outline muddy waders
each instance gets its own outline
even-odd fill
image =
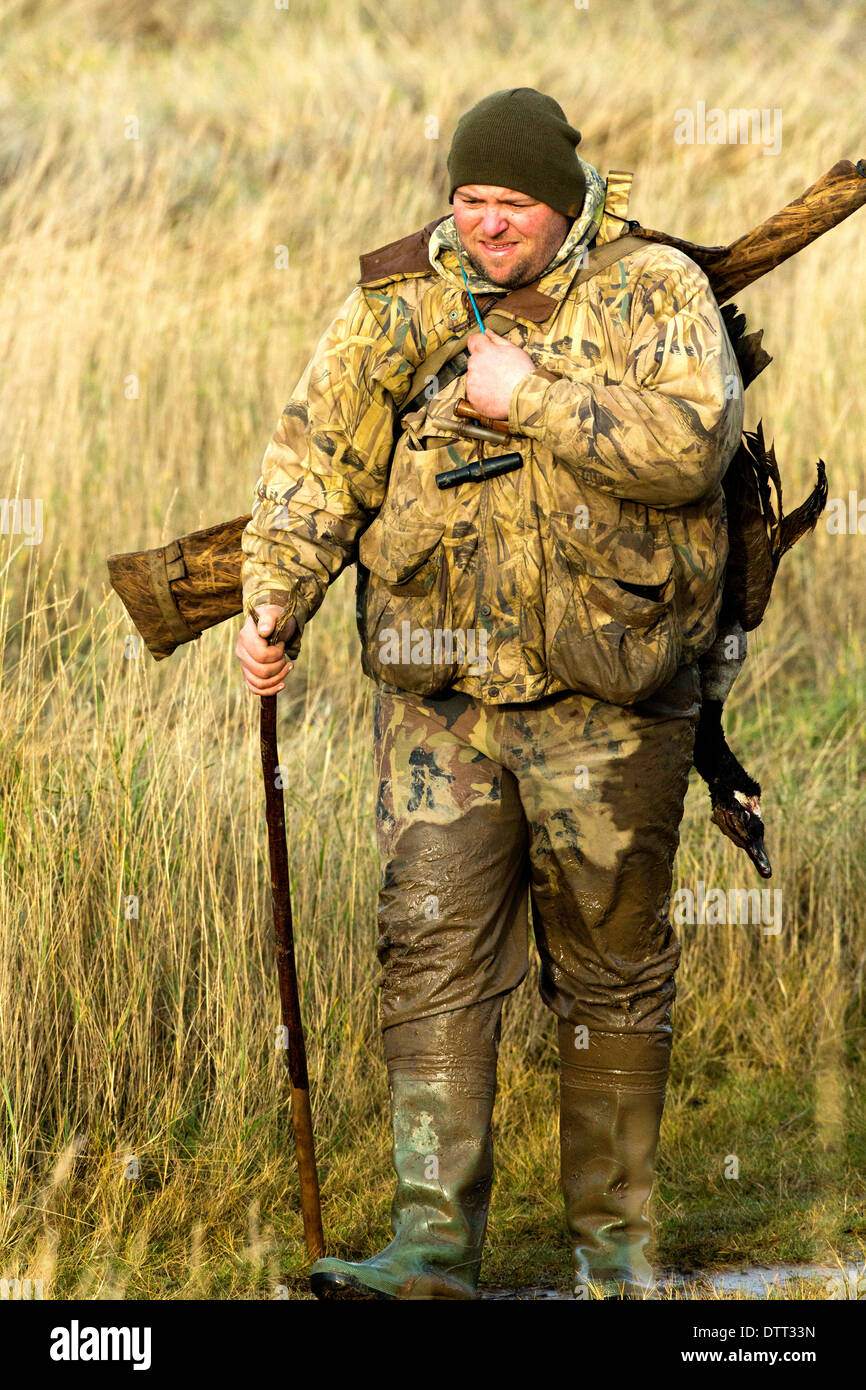
[[[476,1289],[492,1170],[490,1127],[501,1004],[528,972],[528,897],[539,958],[541,996],[560,1022],[562,1184],[575,1261],[576,1297],[644,1296],[653,1281],[645,1250],[650,1230],[644,1208],[650,1192],[671,1040],[670,1010],[680,949],[668,912],[673,869],[700,705],[698,668],[689,665],[651,700],[626,709],[572,693],[528,704],[491,706],[456,691],[436,699],[381,686],[373,703],[380,871],[378,956],[382,967],[381,1015],[391,1086],[398,1185],[393,1210],[394,1239],[387,1249],[358,1265],[328,1259],[315,1265],[311,1283],[318,1297],[469,1298]]]
[[[328,1257],[315,1263],[310,1287],[319,1299],[473,1299],[476,1295],[493,1173],[491,1119],[496,1087],[496,1068],[502,996],[458,1010],[399,1024],[384,1031],[384,1045],[390,1085],[394,1167],[398,1178],[391,1217],[394,1240],[376,1256],[357,1264]]]
[[[670,1053],[670,1037],[594,1032],[559,1021],[561,1181],[568,1227],[573,1243],[576,1298],[643,1298],[653,1296],[654,1276],[645,1251],[652,1232],[645,1210],[653,1182],[653,1166],[663,1108]]]

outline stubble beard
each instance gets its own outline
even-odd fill
[[[518,261],[505,279],[498,279],[491,273],[491,269],[464,247],[464,254],[473,270],[484,279],[506,289],[516,289],[538,277],[531,272],[531,258],[527,256]]]
[[[504,289],[517,289],[538,279],[554,258],[564,243],[573,223],[569,221],[566,231],[561,235],[554,233],[550,238],[549,243],[539,248],[535,255],[529,252],[519,260],[504,279],[498,279],[486,265],[461,242],[465,257],[474,271],[483,278]]]

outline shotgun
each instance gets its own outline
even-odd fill
[[[248,513],[180,538],[153,550],[109,555],[107,562],[110,580],[155,661],[163,660],[182,644],[198,639],[203,631],[242,613],[241,535],[252,516]],[[794,201],[728,246],[703,246],[631,222],[623,232],[679,248],[704,269],[719,304],[769,272],[852,214],[866,202],[866,158],[855,163],[842,159]],[[757,334],[739,340],[753,356]],[[740,362],[752,378],[755,374],[754,362]]]

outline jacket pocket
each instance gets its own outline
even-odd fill
[[[443,689],[457,673],[458,663],[450,636],[451,595],[443,540],[444,525],[420,521],[409,530],[395,526],[393,517],[379,515],[360,539],[358,550],[360,563],[369,570],[360,622],[365,673],[417,694],[433,694]]]
[[[569,688],[621,706],[644,700],[673,677],[681,661],[682,639],[676,600],[676,576],[674,554],[668,539],[649,530],[619,532],[611,549],[603,554],[575,528],[570,514],[554,513],[550,515],[551,547],[546,608],[546,661],[549,673]]]

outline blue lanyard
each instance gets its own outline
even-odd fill
[[[457,247],[461,271],[468,296],[477,321],[480,332],[485,334],[486,330],[480,315],[473,295],[469,287],[460,249],[460,242],[458,236]]]

